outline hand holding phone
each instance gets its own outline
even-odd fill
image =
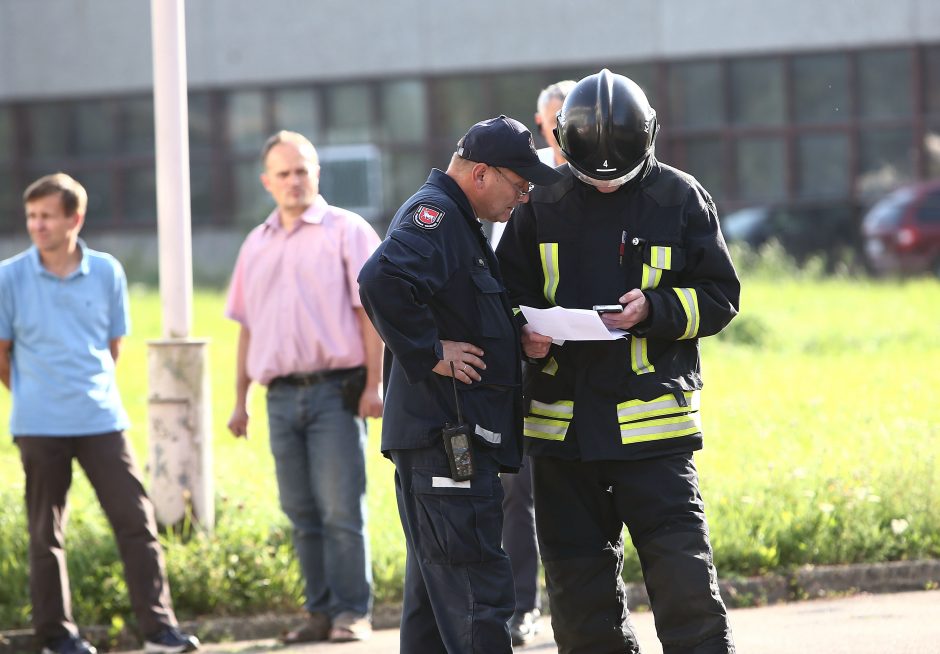
[[[623,311],[623,306],[619,304],[615,304],[611,305],[595,305],[591,308],[595,311],[601,314],[608,313],[619,313]]]

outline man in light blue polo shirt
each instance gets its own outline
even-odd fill
[[[0,380],[13,394],[10,430],[20,451],[25,474],[33,626],[45,654],[95,654],[96,649],[81,637],[73,619],[64,547],[66,496],[72,479],[72,460],[77,458],[94,488],[118,540],[130,598],[148,652],[190,652],[199,646],[197,638],[179,631],[171,602],[162,549],[157,539],[154,513],[123,430],[129,426],[114,376],[121,340],[129,328],[126,280],[121,264],[108,254],[90,250],[79,238],[88,198],[83,186],[62,172],[37,180],[24,191],[27,228],[34,247],[0,263]]]

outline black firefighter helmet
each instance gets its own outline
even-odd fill
[[[599,73],[582,78],[568,95],[558,115],[554,134],[572,170],[582,181],[597,186],[617,186],[629,180],[638,173],[652,151],[658,128],[655,112],[642,89],[630,79],[603,69]]]

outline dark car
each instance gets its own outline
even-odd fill
[[[749,207],[728,214],[721,218],[721,230],[728,243],[743,243],[756,248],[773,239],[779,242],[787,253],[801,261],[812,255],[823,255],[829,263],[833,263],[847,249],[857,250],[860,245],[858,241],[858,211],[848,202],[816,205],[776,205]]]
[[[864,236],[866,258],[873,270],[880,273],[911,274],[931,272],[940,278],[940,179],[903,187],[889,194],[873,205],[863,219],[862,231]]]

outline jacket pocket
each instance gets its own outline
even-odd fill
[[[643,267],[641,281],[641,289],[656,288],[662,283],[665,272],[666,279],[673,279],[675,274],[685,267],[685,249],[681,247],[667,244],[647,243],[643,249]]]
[[[470,276],[477,291],[476,299],[480,324],[480,334],[486,338],[514,338],[514,333],[510,319],[505,310],[501,296],[503,288],[499,281],[486,272],[473,272]]]

